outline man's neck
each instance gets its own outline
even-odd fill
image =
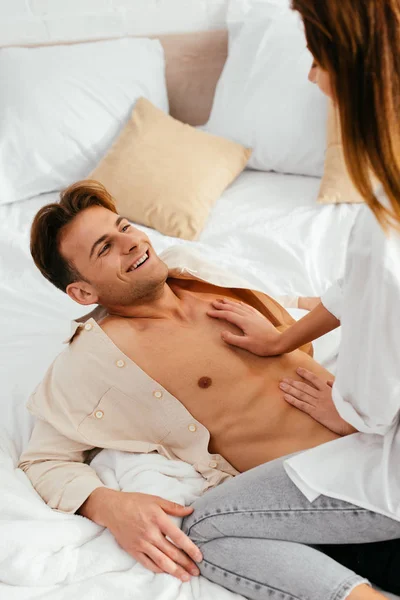
[[[130,305],[114,306],[105,307],[109,315],[114,315],[127,318],[152,319],[171,319],[179,321],[187,321],[190,317],[188,307],[184,301],[180,294],[175,293],[167,282],[151,297],[147,296]]]

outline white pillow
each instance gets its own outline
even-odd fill
[[[321,176],[323,172],[326,141],[327,100],[319,89],[308,81],[308,75],[312,62],[312,57],[306,46],[304,28],[298,14],[290,9],[288,0],[262,0],[249,5],[247,0],[234,0],[229,7],[228,19],[229,31],[229,52],[227,61],[217,87],[211,114],[205,130],[231,139],[253,149],[253,154],[247,166],[260,170],[306,175]]]
[[[168,104],[165,76],[164,52],[158,40],[127,38],[109,41],[35,48],[9,48],[0,50],[0,205],[43,193],[58,190],[86,176],[98,163],[127,121],[137,99],[142,96],[167,113]]]

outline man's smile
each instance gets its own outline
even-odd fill
[[[147,263],[150,257],[149,255],[149,251],[147,251],[143,254],[134,262],[131,265],[128,269],[127,272],[131,272],[136,270],[142,266],[146,263]]]

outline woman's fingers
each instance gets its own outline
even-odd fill
[[[244,331],[244,319],[243,315],[237,313],[229,310],[207,310],[207,315],[213,318],[224,320],[235,325]]]
[[[311,372],[303,368],[298,368],[297,371],[298,375],[313,385],[316,389],[320,390],[324,389],[326,385],[326,381],[323,380]]]
[[[280,387],[282,390],[294,395],[298,398],[304,401],[310,401],[311,397],[317,399],[319,392],[316,388],[305,383],[284,378],[280,384]]]
[[[232,310],[242,314],[250,314],[254,315],[255,314],[262,317],[263,315],[258,311],[254,308],[247,304],[240,301],[233,301],[229,299],[218,299],[214,301],[213,300],[212,305],[219,309]]]
[[[232,334],[233,333],[226,331],[222,331],[221,336],[222,340],[228,344],[234,346],[244,349],[248,349],[249,343],[249,341],[247,337],[242,335],[238,335]]]
[[[211,303],[213,308],[217,310],[230,311],[234,312],[238,314],[244,315],[246,314],[242,306],[237,302],[224,302],[220,300],[216,300]]]
[[[312,413],[314,412],[315,408],[314,406],[295,397],[290,394],[284,394],[284,399],[290,404],[296,408],[309,415],[313,416]]]

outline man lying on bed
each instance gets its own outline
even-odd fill
[[[199,561],[202,554],[167,515],[187,516],[192,510],[150,495],[119,492],[105,488],[87,462],[93,448],[110,448],[131,452],[157,452],[171,459],[181,459],[191,464],[205,477],[205,490],[264,462],[324,443],[351,432],[346,422],[334,432],[285,402],[278,385],[284,376],[302,380],[296,373],[298,366],[310,370],[326,382],[333,376],[312,359],[310,346],[282,356],[267,359],[228,344],[231,336],[242,334],[235,326],[215,318],[212,302],[227,297],[251,306],[281,329],[293,322],[286,310],[266,295],[248,290],[236,275],[206,264],[180,247],[164,254],[167,264],[156,255],[147,236],[117,214],[112,199],[103,187],[94,182],[79,182],[64,192],[59,203],[43,207],[34,219],[31,240],[32,255],[43,276],[81,305],[100,305],[91,314],[74,323],[68,346],[56,359],[30,399],[28,407],[38,417],[28,449],[21,457],[20,465],[49,507],[65,512],[77,512],[110,529],[121,546],[145,566],[155,572],[168,572],[184,581],[200,572],[191,559]],[[303,299],[303,308],[312,308],[313,299]]]

